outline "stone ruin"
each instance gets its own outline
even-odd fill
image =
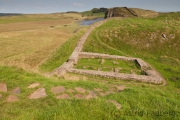
[[[145,82],[149,83],[160,84],[162,83],[164,79],[162,78],[160,74],[149,65],[141,59],[139,58],[126,57],[122,56],[110,55],[106,54],[92,53],[82,52],[82,49],[85,42],[87,38],[90,34],[93,29],[101,25],[111,19],[123,19],[121,18],[109,18],[102,21],[96,23],[92,25],[82,37],[77,44],[77,45],[73,52],[69,58],[67,62],[63,63],[60,67],[54,70],[52,74],[55,74],[60,77],[67,73],[68,72],[82,74],[87,75],[91,75],[104,77],[109,78],[114,78],[122,80],[133,80]],[[107,72],[92,70],[90,70],[76,69],[72,67],[76,64],[77,64],[79,59],[81,59],[82,58],[96,58],[109,59],[122,60],[129,61],[133,61],[137,63],[145,74],[145,75],[127,74],[123,73],[111,72]]]

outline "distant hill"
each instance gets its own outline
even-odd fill
[[[92,12],[93,13],[106,12],[108,11],[108,8],[94,8],[91,10]]]
[[[74,11],[68,11],[65,13],[78,13],[80,12]]]
[[[118,7],[114,7],[116,8],[112,8],[108,9],[105,15],[105,18],[116,17],[146,17],[157,16],[159,13],[156,12],[151,10],[147,10],[136,8],[119,7]]]
[[[0,13],[0,16],[11,16],[20,15],[22,14],[16,13]]]

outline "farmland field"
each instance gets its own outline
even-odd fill
[[[8,19],[3,23],[1,20],[0,29],[0,43],[1,47],[0,54],[1,54],[0,59],[0,63],[1,65],[16,66],[21,67],[25,69],[30,69],[35,68],[45,60],[48,56],[68,39],[74,35],[77,32],[82,29],[82,27],[78,25],[77,20],[73,19],[73,17],[77,19],[82,17],[78,14],[65,14],[63,15],[53,14],[51,15],[29,15],[8,17],[4,17],[0,18],[2,20],[6,18]]]

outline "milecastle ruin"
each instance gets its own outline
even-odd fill
[[[82,74],[87,75],[91,75],[104,77],[109,78],[114,78],[122,80],[133,80],[145,82],[149,83],[160,84],[162,83],[164,79],[160,76],[160,74],[149,65],[141,59],[140,58],[136,58],[120,56],[104,54],[95,53],[83,52],[82,51],[83,46],[86,40],[94,28],[95,28],[101,25],[111,19],[123,19],[121,18],[109,18],[102,21],[96,23],[91,26],[81,38],[77,44],[77,45],[73,52],[69,58],[67,62],[63,63],[60,67],[53,71],[53,74],[55,74],[60,77],[61,76],[62,76],[68,72]],[[141,70],[146,74],[144,75],[129,74],[114,72],[108,72],[92,70],[76,69],[74,67],[75,64],[77,64],[79,59],[81,59],[82,58],[98,58],[109,59],[120,60],[129,61],[133,61],[140,66]]]

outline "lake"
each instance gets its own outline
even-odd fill
[[[91,20],[86,20],[80,21],[80,25],[90,25],[94,23],[105,19],[103,18],[99,18]]]

